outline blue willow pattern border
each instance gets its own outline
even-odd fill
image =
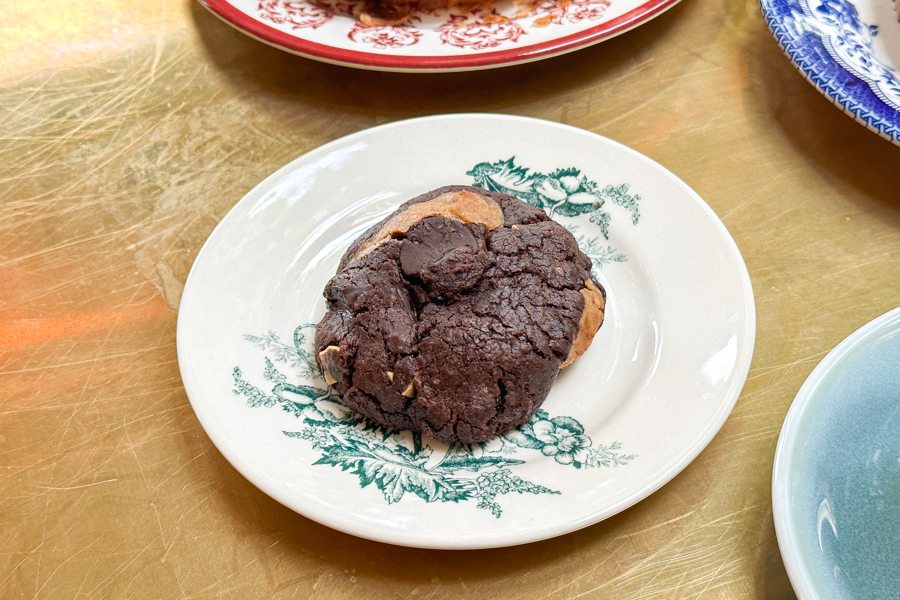
[[[895,143],[900,144],[900,113],[880,99],[867,82],[851,73],[831,55],[821,34],[804,27],[791,27],[798,18],[812,13],[805,0],[759,0],[763,14],[774,36],[781,47],[801,73],[821,92],[845,112],[870,129]]]

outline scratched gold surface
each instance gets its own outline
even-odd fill
[[[831,105],[801,78],[775,45],[753,0],[688,0],[635,31],[589,49],[540,63],[478,73],[423,76],[377,74],[324,65],[276,51],[230,29],[191,0],[20,0],[4,3],[0,29],[0,598],[249,598],[255,599],[658,598],[793,598],[776,546],[770,500],[771,465],[782,420],[800,384],[826,352],[853,330],[900,303],[900,149],[862,128]],[[245,192],[287,161],[332,139],[395,119],[452,111],[516,113],[568,123],[618,140],[661,162],[694,188],[721,216],[743,252],[755,289],[759,323],[755,356],[744,392],[720,433],[694,463],[658,493],[614,518],[570,535],[518,548],[452,553],[390,547],[332,531],[283,508],[244,480],[213,447],[191,411],[176,365],[175,326],[180,293],[192,262],[215,225]]]

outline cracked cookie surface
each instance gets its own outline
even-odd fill
[[[324,288],[328,311],[316,329],[316,358],[319,368],[347,406],[387,427],[415,431],[448,443],[476,443],[526,423],[546,397],[561,368],[571,363],[586,349],[603,320],[605,290],[590,276],[591,260],[581,252],[571,234],[542,211],[513,197],[468,186],[447,186],[412,199],[357,239],[345,253],[337,273]]]

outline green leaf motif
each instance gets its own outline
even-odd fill
[[[287,363],[293,368],[299,367],[304,377],[314,378],[319,371],[311,357],[311,353],[303,347],[305,339],[302,330],[310,328],[315,328],[315,324],[307,324],[296,328],[293,335],[293,345],[284,344],[275,332],[269,331],[265,336],[243,335],[244,339],[252,343],[261,349],[270,352],[277,362]]]
[[[479,500],[477,507],[489,510],[498,518],[502,515],[501,507],[495,500],[496,496],[515,492],[521,494],[525,493],[538,494],[560,494],[560,492],[526,481],[514,475],[507,469],[500,470],[486,473],[479,476],[476,480],[476,490],[475,495]]]
[[[515,156],[505,160],[479,163],[466,174],[473,178],[474,185],[487,189],[512,195],[546,211],[551,218],[565,217],[572,218],[589,214],[589,222],[596,225],[604,240],[608,240],[612,214],[602,208],[609,202],[624,209],[629,215],[632,225],[638,225],[640,218],[640,196],[629,194],[629,184],[600,186],[575,167],[561,168],[546,175],[515,164]],[[584,252],[590,256],[596,269],[600,269],[607,264],[626,261],[628,257],[609,246],[602,248],[598,238],[582,236],[578,241]],[[586,244],[593,252],[585,251]],[[562,223],[568,227],[574,226]]]
[[[274,406],[278,401],[276,397],[268,395],[258,388],[247,382],[243,378],[243,373],[239,367],[235,367],[232,374],[234,381],[234,386],[233,393],[236,395],[242,395],[247,398],[246,405],[252,407],[264,406],[269,407]]]
[[[270,393],[246,380],[239,366],[232,370],[233,394],[246,398],[247,407],[278,407],[298,419],[299,430],[282,431],[283,435],[308,442],[318,455],[313,465],[331,466],[356,475],[361,488],[376,487],[388,504],[399,502],[409,494],[429,503],[476,501],[474,505],[500,519],[503,511],[498,497],[508,494],[561,494],[556,490],[525,479],[512,471],[532,460],[554,460],[556,464],[577,468],[614,468],[626,465],[637,457],[622,453],[618,442],[607,445],[596,444],[587,436],[581,423],[570,416],[552,416],[544,410],[536,411],[531,421],[517,430],[506,433],[491,442],[470,445],[453,444],[440,454],[417,434],[387,429],[362,417],[343,406],[316,369],[311,373],[306,361],[314,353],[305,333],[316,326],[311,324],[294,329],[294,347],[283,344],[273,331],[264,336],[245,335],[244,339],[265,352],[261,361],[261,379],[272,385]],[[285,363],[287,371],[280,370],[275,363]]]
[[[439,466],[434,469],[435,471],[446,472],[451,472],[464,470],[467,471],[477,472],[489,467],[501,467],[520,464],[525,464],[524,460],[512,459],[501,456],[490,456],[474,457],[454,456],[443,460]]]
[[[369,452],[365,447],[347,446],[330,446],[314,464],[325,464],[339,467],[343,470],[350,470],[359,477],[360,483],[363,488],[373,483],[381,490],[388,503],[399,502],[406,492],[411,492],[428,502],[434,502],[438,500],[458,502],[469,495],[463,490],[458,490],[453,487],[453,480],[436,473],[432,473],[409,462],[398,460],[391,460],[377,454]]]

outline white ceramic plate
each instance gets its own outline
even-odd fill
[[[488,115],[447,115],[393,123],[345,137],[298,158],[256,187],[222,220],[199,254],[184,289],[178,324],[178,357],[186,389],[201,424],[222,453],[247,478],[272,497],[309,518],[354,535],[409,546],[462,549],[513,545],[552,537],[593,524],[640,501],[679,473],[710,441],[729,414],[745,381],[754,345],[755,313],[750,280],[736,245],[710,208],[686,185],[656,163],[610,140],[568,126],[520,117]],[[451,446],[365,427],[333,400],[311,362],[312,327],[325,312],[322,290],[350,241],[405,200],[441,185],[464,183],[510,192],[544,208],[573,231],[609,295],[606,321],[586,354],[562,373],[535,419],[519,431],[476,447]]]
[[[199,0],[215,14],[236,28],[275,47],[319,61],[366,69],[408,72],[464,71],[519,64],[569,52],[604,40],[634,28],[673,6],[679,0],[531,0],[517,5],[515,0],[496,0],[491,6],[466,10],[460,8],[413,14],[407,26],[365,27],[356,15],[364,0]]]

